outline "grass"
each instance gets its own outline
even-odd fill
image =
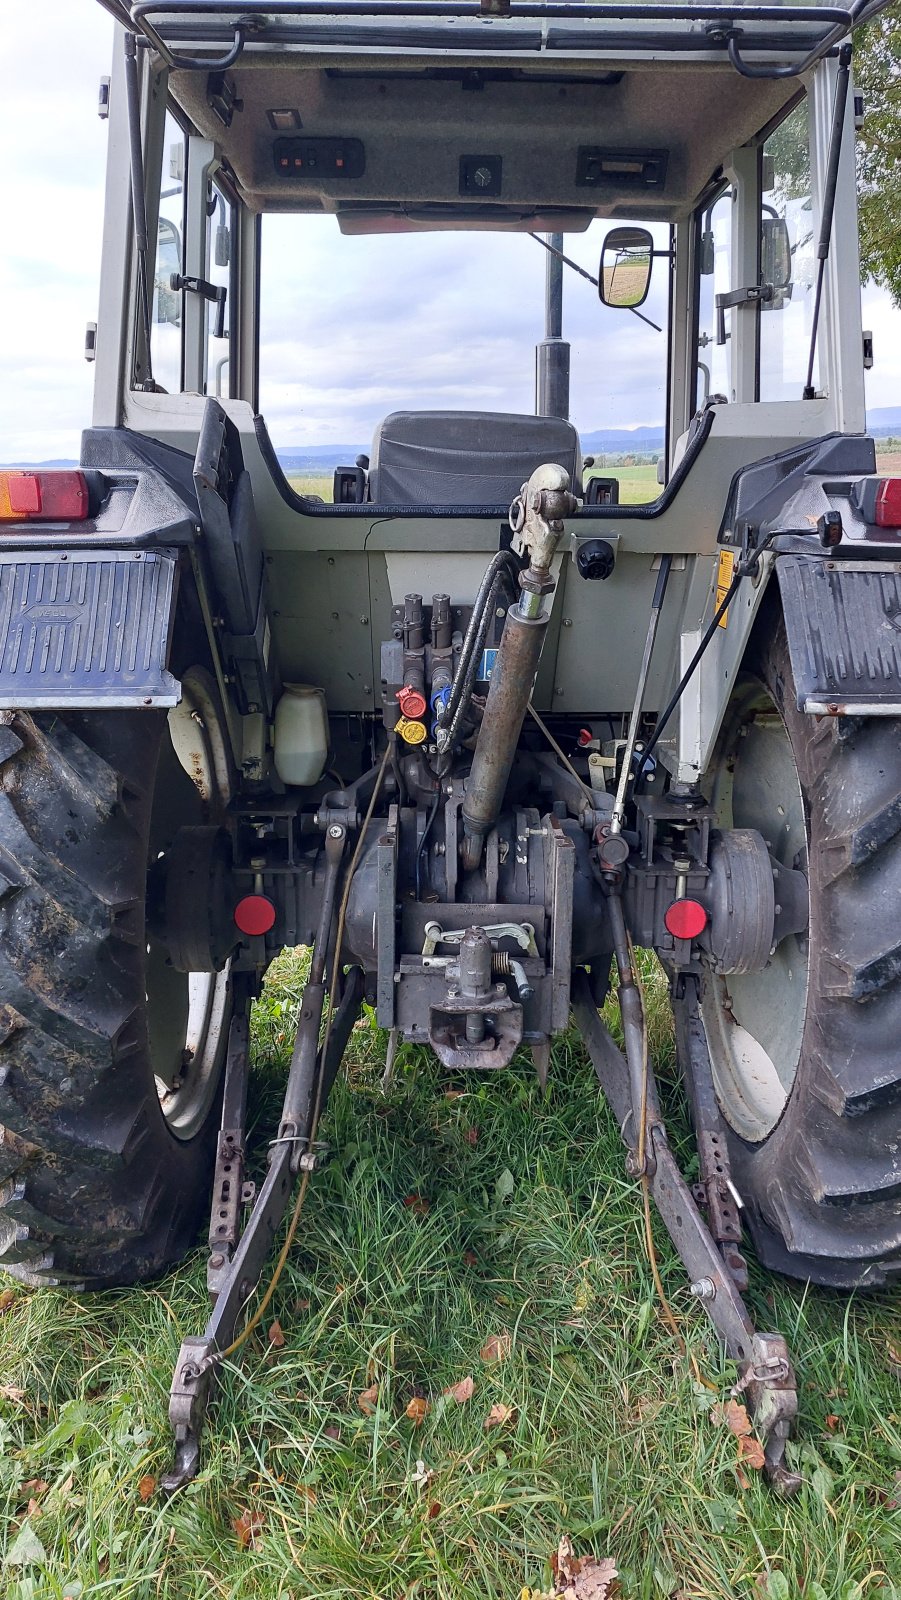
[[[643,1248],[636,1188],[625,1179],[619,1137],[574,1033],[555,1046],[549,1095],[540,1095],[528,1066],[449,1085],[427,1052],[403,1047],[393,1089],[379,1088],[386,1038],[368,1022],[354,1033],[347,1077],[334,1091],[324,1131],[331,1152],[312,1185],[299,1236],[273,1306],[285,1343],[275,1347],[262,1329],[225,1375],[206,1432],[201,1476],[168,1504],[154,1490],[168,1459],[166,1392],[181,1337],[206,1321],[202,1251],[163,1282],[79,1300],[62,1291],[15,1291],[0,1318],[0,1488],[7,1544],[0,1591],[5,1599],[230,1600],[485,1600],[547,1585],[549,1555],[567,1530],[578,1548],[616,1559],[626,1600],[676,1595],[685,1600],[854,1600],[901,1595],[899,1511],[901,1454],[897,1310],[886,1296],[848,1300],[754,1274],[751,1301],[762,1324],[783,1328],[799,1360],[802,1418],[793,1456],[807,1479],[799,1500],[785,1506],[753,1478],[747,1490],[736,1479],[736,1441],[710,1414],[733,1380],[662,1229],[656,1230],[663,1277],[689,1347],[715,1390],[698,1386],[660,1317]],[[277,1118],[304,958],[287,952],[274,966],[253,1020],[255,1060],[252,1145],[258,1169]],[[658,981],[650,971],[654,1049],[675,1104],[671,1039]],[[490,1335],[511,1335],[508,1358],[486,1363],[479,1354]],[[459,1405],[441,1392],[467,1375],[475,1379],[473,1399]],[[489,1433],[482,1425],[494,1403],[513,1408],[509,1421]],[[431,1406],[419,1429],[404,1414],[414,1396]],[[362,1413],[356,1397],[377,1382],[376,1412]]]

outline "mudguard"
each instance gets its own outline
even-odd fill
[[[799,709],[810,714],[880,716],[901,713],[901,562],[828,560],[820,554],[810,556],[783,554],[777,558],[776,567]]]
[[[180,685],[165,667],[176,600],[177,552],[165,549],[93,549],[11,551],[0,554],[0,709],[172,707],[180,698]]]

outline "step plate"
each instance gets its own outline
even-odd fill
[[[0,554],[0,709],[168,707],[179,703],[180,685],[165,669],[175,602],[176,558],[172,551],[72,551],[11,552]]]
[[[901,710],[901,570],[897,563],[844,563],[793,555],[779,556],[776,563],[799,709],[812,714],[839,715],[897,715]]]

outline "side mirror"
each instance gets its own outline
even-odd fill
[[[616,308],[634,309],[642,305],[647,296],[650,284],[654,249],[652,235],[646,228],[620,227],[611,230],[606,236],[602,248],[599,272],[599,296],[603,304]]]
[[[181,294],[171,289],[170,283],[171,277],[181,272],[181,239],[176,225],[161,216],[158,220],[158,238],[156,268],[154,280],[154,320],[158,323],[166,323],[179,326],[181,319]]]
[[[790,287],[792,271],[791,246],[787,224],[783,218],[766,216],[761,221],[761,279],[763,283],[771,284],[776,291]]]

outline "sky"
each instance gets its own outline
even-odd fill
[[[332,218],[267,217],[263,226],[264,311],[261,342],[261,405],[277,446],[297,448],[335,442],[366,447],[375,419],[403,406],[531,411],[534,397],[534,345],[543,333],[544,251],[528,237],[458,234],[342,239]],[[85,325],[97,318],[107,124],[96,116],[98,80],[111,69],[112,23],[94,0],[0,0],[0,293],[5,311],[0,349],[0,462],[77,457],[80,430],[90,422],[93,368],[83,358]],[[655,424],[663,417],[664,338],[628,314],[600,307],[592,286],[566,272],[564,330],[572,345],[572,416],[582,430]],[[870,408],[901,405],[901,315],[882,290],[863,286],[864,325],[875,333],[876,365],[866,380]],[[567,252],[594,273],[604,224],[596,222],[587,235],[567,235]],[[663,274],[658,271],[645,311],[661,322]]]

